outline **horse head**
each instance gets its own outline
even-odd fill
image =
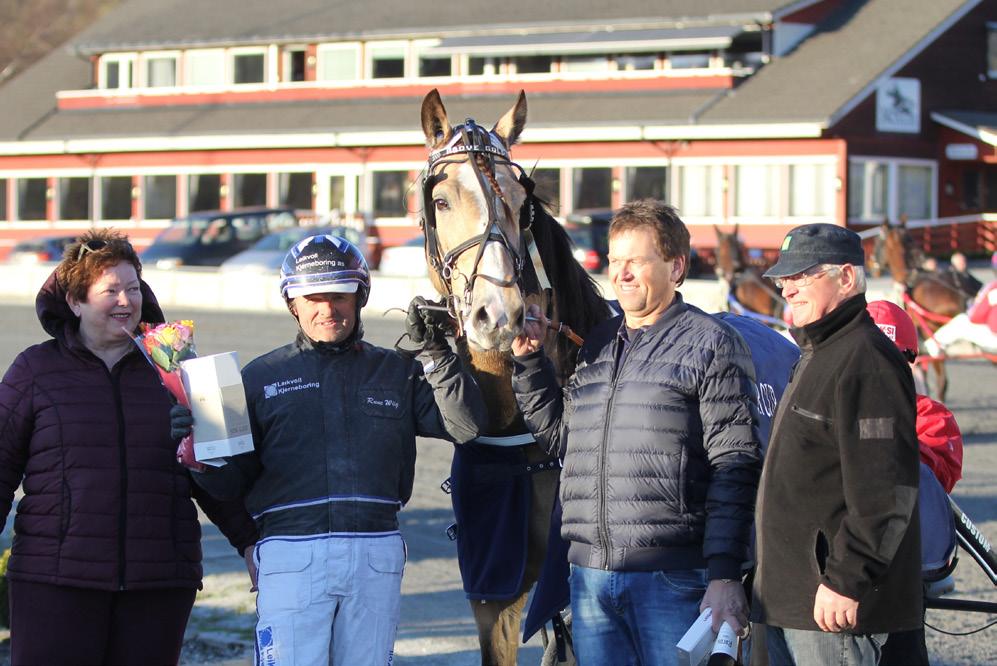
[[[515,103],[489,131],[470,118],[455,127],[449,120],[438,91],[434,89],[423,100],[421,118],[429,154],[423,180],[423,227],[431,279],[440,293],[445,295],[452,313],[471,348],[483,351],[508,351],[512,341],[522,330],[525,313],[525,300],[520,285],[525,261],[529,260],[519,215],[528,195],[520,167],[509,159],[509,150],[524,130],[527,112],[525,93],[521,92]]]
[[[882,246],[882,250],[886,264],[889,268],[895,282],[906,284],[910,282],[913,272],[917,270],[923,262],[923,254],[905,225],[901,223],[900,225],[886,228]]]
[[[733,231],[729,233],[723,232],[718,226],[714,225],[715,232],[717,237],[716,264],[715,270],[718,277],[730,283],[738,272],[743,271],[746,265],[743,254],[743,249],[738,238],[738,225],[735,224]]]

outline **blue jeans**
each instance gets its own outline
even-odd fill
[[[860,635],[845,633],[834,633],[812,630],[787,629],[766,625],[765,636],[769,666],[877,666],[888,634],[870,634]]]
[[[676,644],[699,615],[699,606],[705,593],[707,578],[705,569],[641,572],[615,572],[572,565],[570,577],[573,645],[579,666],[665,666],[677,662]]]

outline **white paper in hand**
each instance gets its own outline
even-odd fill
[[[190,359],[180,364],[185,388],[189,396],[194,420],[194,451],[196,460],[214,466],[225,465],[224,457],[241,454],[253,450],[253,442],[244,391],[236,351]]]

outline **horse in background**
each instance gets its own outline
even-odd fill
[[[508,155],[526,125],[527,106],[524,92],[490,131],[469,119],[454,127],[451,122],[435,88],[423,99],[421,119],[429,154],[422,185],[424,238],[430,278],[456,323],[458,353],[480,384],[490,411],[487,434],[473,443],[456,447],[451,472],[452,501],[457,522],[458,561],[478,630],[482,664],[516,665],[521,615],[530,589],[545,568],[548,544],[564,544],[551,530],[551,516],[559,481],[560,462],[538,446],[528,432],[511,388],[511,341],[522,332],[527,306],[536,303],[554,321],[582,334],[612,315],[595,282],[573,257],[569,237],[533,193],[533,182]],[[563,384],[573,372],[578,345],[552,327],[543,344]],[[562,578],[567,595],[567,550],[558,554],[564,565],[553,578]],[[540,621],[553,618],[568,600],[565,595]]]
[[[885,220],[881,227],[883,263],[888,267],[895,283],[902,292],[901,299],[916,325],[921,341],[927,339],[939,328],[953,317],[965,311],[967,303],[966,296],[952,280],[949,274],[922,270],[923,254],[915,243],[903,221],[898,226],[890,226]],[[936,394],[939,401],[944,401],[947,390],[947,377],[943,358],[930,361],[936,380]]]
[[[717,238],[716,263],[715,271],[719,280],[728,286],[729,297],[736,301],[735,308],[739,305],[752,312],[765,316],[781,320],[786,303],[772,286],[766,283],[757,269],[748,263],[745,250],[738,237],[738,226],[736,223],[731,233],[723,232],[718,226],[714,225]]]

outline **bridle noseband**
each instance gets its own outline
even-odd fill
[[[430,154],[422,179],[423,199],[423,218],[421,222],[427,245],[429,264],[445,285],[447,306],[458,324],[459,331],[463,328],[462,314],[470,308],[473,287],[476,280],[482,278],[500,287],[521,287],[525,259],[518,247],[527,247],[535,266],[539,263],[530,229],[534,218],[533,183],[520,166],[511,160],[507,149],[498,137],[469,118],[454,131],[451,139],[444,147]],[[488,218],[482,233],[467,239],[444,253],[440,245],[433,202],[433,187],[444,178],[439,174],[444,166],[466,162],[471,165],[486,201]],[[528,193],[519,221],[519,243],[514,243],[501,226],[496,205],[497,198],[507,219],[514,219],[511,209],[495,178],[495,168],[501,164],[519,171],[518,181]],[[509,257],[513,267],[513,276],[508,281],[479,271],[479,266],[488,242],[498,242]],[[477,250],[470,276],[461,276],[455,263],[463,253],[477,246]],[[451,279],[458,275],[465,278],[464,295],[454,294]]]

